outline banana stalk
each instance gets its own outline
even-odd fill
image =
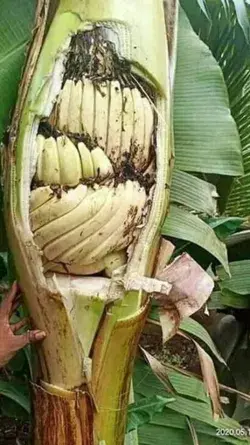
[[[136,0],[131,2],[116,0],[61,0],[52,20],[48,18],[49,6],[55,12],[54,3],[40,0],[37,11],[37,28],[20,91],[5,161],[5,213],[9,239],[18,275],[34,325],[48,334],[38,349],[39,368],[32,386],[35,422],[34,445],[123,445],[126,425],[126,411],[129,399],[133,364],[139,339],[148,311],[150,293],[168,288],[153,277],[160,239],[160,228],[168,206],[172,158],[171,93],[170,89],[168,49],[162,0]],[[51,21],[47,36],[47,21]]]

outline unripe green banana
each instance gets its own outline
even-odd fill
[[[68,120],[68,128],[69,132],[74,133],[78,133],[78,134],[82,133],[81,114],[82,92],[82,81],[79,81],[76,83],[73,82],[71,89],[71,92],[69,105]]]
[[[60,184],[67,185],[72,187],[77,185],[80,181],[82,174],[82,170],[80,158],[78,151],[74,144],[70,140],[67,136],[61,136],[57,138],[57,145],[59,158],[60,172]]]
[[[60,184],[60,170],[58,153],[56,140],[52,137],[51,137],[44,140],[44,144],[42,149],[39,155],[37,165],[37,175],[36,177],[38,181],[41,181],[45,184]],[[41,137],[39,141],[42,141]]]
[[[54,220],[68,213],[78,206],[82,200],[86,197],[87,193],[87,188],[85,185],[79,184],[76,189],[71,189],[67,191],[61,190],[61,194],[60,198],[54,196],[50,199],[45,202],[37,208],[30,213],[30,220],[31,228],[33,232]],[[42,188],[37,188],[39,189],[32,191],[31,195],[36,192]]]
[[[92,81],[87,78],[84,78],[83,83],[84,83],[83,87],[82,100],[81,117],[81,121],[84,133],[89,135],[91,139],[93,137],[94,127],[94,115],[95,111],[94,107],[95,103],[95,94],[94,87]]]
[[[71,90],[74,84],[75,83],[71,80],[66,80],[66,81],[60,95],[58,107],[58,117],[57,121],[58,129],[62,131],[68,132],[69,131],[68,124],[69,108],[71,95]]]
[[[91,154],[89,150],[83,142],[79,142],[81,143],[78,143],[78,149],[81,161],[82,171],[82,178],[86,179],[92,177],[94,177],[94,168]]]
[[[98,145],[104,149],[106,148],[107,138],[107,134],[109,114],[109,82],[102,82],[95,86],[95,109],[94,132],[94,137]]]
[[[134,104],[131,89],[126,87],[127,88],[124,88],[122,93],[123,95],[123,103],[122,120],[122,124],[121,147],[121,157],[122,157],[124,153],[130,153],[132,137],[133,136],[134,116]]]
[[[134,122],[132,142],[132,157],[135,167],[140,170],[141,165],[145,163],[144,148],[144,143],[145,135],[144,137],[145,121],[143,101],[140,93],[138,89],[132,89],[132,94],[134,106]]]
[[[91,151],[92,160],[93,162],[94,172],[94,176],[96,177],[100,176],[101,177],[106,177],[107,175],[111,175],[113,174],[113,170],[112,165],[109,159],[102,149],[98,147],[95,148],[95,149]]]
[[[122,120],[122,94],[120,85],[120,81],[110,81],[110,97],[109,110],[108,127],[107,146],[105,151],[110,159],[115,163],[119,160],[120,164],[120,152],[121,142]]]

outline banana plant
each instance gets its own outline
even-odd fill
[[[171,91],[173,87],[176,33],[171,14],[177,7],[174,1],[168,1],[169,33],[165,27],[163,1],[157,0],[127,2],[123,0],[61,0],[57,2],[41,0],[38,4],[34,37],[20,89],[10,133],[10,141],[5,158],[5,213],[9,242],[18,275],[34,325],[48,334],[38,349],[40,365],[32,385],[35,424],[34,443],[38,445],[123,445],[125,436],[126,413],[131,387],[131,378],[138,340],[147,316],[152,292],[168,293],[168,285],[154,277],[160,243],[160,229],[168,207],[173,154]]]

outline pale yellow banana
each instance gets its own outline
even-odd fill
[[[97,177],[105,177],[113,174],[113,170],[112,165],[109,159],[102,149],[98,147],[95,148],[95,149],[91,151],[91,155],[94,169],[94,176]]]
[[[68,128],[69,132],[73,133],[77,133],[79,134],[82,132],[81,115],[82,89],[83,91],[82,85],[82,81],[78,81],[77,83],[73,83],[71,88],[71,92],[69,104],[68,123]]]
[[[121,134],[122,128],[122,94],[120,85],[119,81],[110,81],[110,102],[109,107],[108,130],[107,143],[106,152],[109,158],[115,163],[119,160],[120,161]]]
[[[58,124],[58,129],[62,131],[68,132],[69,130],[68,125],[69,107],[71,95],[71,91],[74,84],[75,83],[71,80],[66,80],[66,81],[60,95],[58,109],[58,120],[57,118]]]
[[[44,145],[39,156],[37,165],[38,165],[37,175],[37,179],[45,184],[60,184],[60,172],[59,159],[56,140],[52,137],[51,137],[44,140]]]
[[[95,102],[95,94],[94,87],[92,81],[87,78],[84,78],[83,83],[82,103],[81,114],[81,121],[84,133],[88,135],[89,135],[91,139],[93,137],[94,125]]]
[[[105,251],[104,254],[93,258],[91,254],[95,249],[101,246],[104,241],[110,236],[112,232],[116,229],[117,225],[121,225],[125,218],[130,204],[126,201],[128,197],[124,191],[124,184],[120,184],[115,191],[113,190],[109,206],[105,206],[100,213],[92,221],[92,223],[95,227],[94,231],[91,226],[89,231],[84,230],[85,237],[84,241],[77,245],[72,252],[67,252],[66,256],[62,256],[62,260],[66,262],[72,260],[77,263],[87,265],[100,260],[106,253],[110,253],[110,251]],[[131,195],[132,187],[130,187],[130,203],[131,201]],[[121,206],[121,201],[122,203],[122,209]]]
[[[45,202],[37,208],[30,213],[30,222],[32,231],[34,232],[38,229],[56,219],[70,212],[80,204],[82,200],[86,197],[87,193],[87,188],[85,185],[79,184],[76,189],[71,189],[67,191],[61,190],[61,196],[59,197],[55,196]],[[31,193],[33,193],[40,189],[38,189]]]
[[[92,158],[90,151],[83,142],[79,142],[81,143],[78,143],[78,149],[81,161],[82,171],[82,178],[88,179],[86,178],[94,177],[94,168]]]
[[[58,129],[69,134],[46,139],[41,135],[37,135],[36,146],[38,160],[35,179],[46,184],[57,184],[62,186],[60,192],[55,195],[49,187],[41,187],[31,192],[30,207],[30,222],[36,244],[43,250],[45,264],[44,270],[70,274],[89,275],[104,271],[109,277],[115,269],[125,264],[127,260],[126,250],[136,237],[146,211],[147,197],[145,189],[136,181],[128,180],[113,187],[122,164],[128,157],[138,171],[143,171],[152,181],[155,173],[155,159],[149,163],[154,125],[154,111],[149,99],[143,96],[137,88],[122,88],[118,80],[95,82],[87,78],[77,81],[67,80],[59,97],[57,120]],[[108,187],[94,184],[95,178],[113,178]],[[77,147],[73,143],[75,135],[83,135],[84,142],[78,142]],[[91,187],[80,183],[91,178]],[[66,185],[70,190],[63,189]],[[98,145],[93,149],[94,144]]]
[[[103,259],[104,264],[104,268],[105,274],[109,277],[111,277],[114,270],[126,264],[127,260],[127,256],[125,250],[122,250],[118,252],[115,251],[110,254],[106,255]]]
[[[42,175],[42,153],[44,146],[45,141],[45,137],[42,135],[38,135],[36,138],[36,146],[37,160],[36,173],[36,177],[39,181],[39,177],[43,176]]]
[[[130,153],[132,137],[133,136],[134,116],[134,104],[131,89],[127,87],[123,89],[123,103],[122,120],[122,124],[121,147],[121,157],[126,153]]]
[[[141,165],[145,165],[144,146],[144,142],[145,138],[144,136],[145,122],[144,109],[142,97],[138,89],[132,89],[132,94],[134,106],[134,122],[132,142],[132,156],[135,167],[139,170],[141,169]]]
[[[104,259],[100,261],[87,266],[83,266],[76,264],[69,265],[67,264],[58,263],[50,261],[44,264],[44,271],[45,273],[49,271],[51,271],[64,274],[83,275],[92,275],[104,270],[105,266],[105,264]]]
[[[80,240],[85,234],[82,228],[84,223],[90,221],[99,211],[105,204],[109,195],[112,195],[112,191],[110,191],[108,187],[104,187],[99,190],[95,191],[89,188],[87,196],[83,200],[73,211],[42,227],[35,232],[35,238],[38,245],[42,248],[47,245],[50,252],[55,246],[56,252],[56,256],[60,255],[61,252],[69,248]],[[52,258],[48,257],[48,259],[54,259],[54,257]],[[46,254],[46,250],[43,252]]]
[[[117,207],[117,201],[114,197],[114,190],[105,187],[100,189],[91,196],[89,200],[89,209],[84,209],[88,218],[83,215],[81,224],[73,230],[72,230],[67,234],[56,240],[43,250],[47,259],[61,261],[67,263],[77,263],[77,258],[82,252],[86,253],[88,249],[93,247],[90,244],[91,237],[100,230],[102,229],[103,225],[110,220],[110,216],[114,213]],[[96,200],[100,201],[99,207],[97,212],[97,205],[93,202]],[[91,212],[91,207],[93,208]]]
[[[109,114],[109,82],[98,83],[95,87],[95,109],[94,132],[94,138],[98,145],[99,146],[104,149],[106,148],[107,138],[107,134]]]
[[[71,212],[45,225],[41,225],[34,233],[34,238],[39,247],[43,248],[47,244],[58,237],[59,237],[66,233],[80,224],[82,220],[82,213],[84,217],[84,211],[88,213],[87,217],[89,217],[89,213],[93,210],[89,204],[91,202],[94,192],[92,189],[88,189],[87,195],[79,205]],[[96,199],[93,202],[94,206],[96,203]]]
[[[76,186],[80,181],[82,174],[82,170],[80,158],[77,148],[75,146],[68,137],[64,136],[57,137],[57,145],[59,158],[60,172],[60,184],[71,186]]]
[[[95,233],[88,241],[88,246],[80,256],[77,256],[76,261],[80,264],[87,265],[99,260],[106,254],[115,250],[117,243],[122,241],[123,238],[127,238],[127,235],[132,232],[134,227],[137,224],[146,201],[146,195],[144,190],[139,187],[138,183],[130,181],[127,181],[125,185],[121,183],[117,188],[116,193],[120,202],[116,213],[115,213],[107,224],[103,225],[100,231]],[[122,207],[120,204],[122,201]]]
[[[125,250],[120,250],[122,251],[112,253],[107,255],[102,259],[94,263],[85,266],[76,264],[65,264],[53,262],[48,262],[44,264],[44,272],[51,271],[65,274],[84,275],[91,275],[95,274],[104,270],[104,272],[107,277],[111,277],[114,270],[126,264],[127,256]]]
[[[48,201],[52,199],[54,194],[50,186],[46,186],[44,187],[39,187],[31,191],[30,198],[30,211],[31,213],[38,208]]]

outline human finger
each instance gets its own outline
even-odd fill
[[[38,330],[29,330],[23,334],[19,335],[16,335],[15,338],[16,346],[20,349],[31,343],[34,343],[42,340],[46,337],[46,333],[44,331]]]

